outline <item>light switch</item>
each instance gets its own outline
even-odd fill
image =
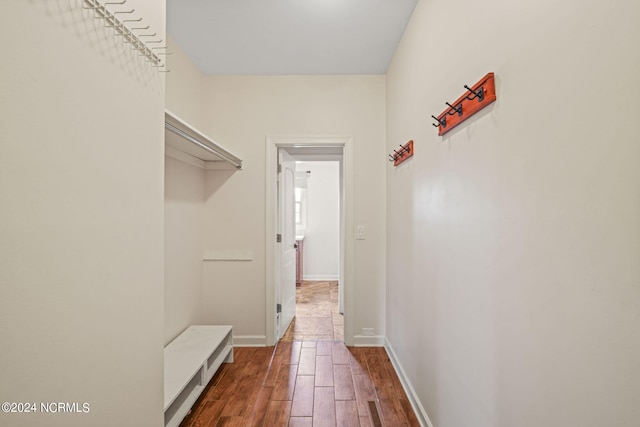
[[[365,238],[365,227],[363,226],[356,226],[356,239],[359,240],[364,240]]]

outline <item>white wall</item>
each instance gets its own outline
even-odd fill
[[[0,18],[0,36],[6,41],[0,71],[0,284],[0,334],[3,343],[0,353],[0,402],[88,402],[89,413],[28,414],[0,413],[0,426],[163,426],[163,137],[164,77],[81,7],[81,1],[63,2],[10,0],[3,2]],[[128,2],[158,34],[164,34],[164,3],[132,0]]]
[[[355,196],[354,219],[357,224],[367,225],[371,231],[365,241],[358,241],[355,250],[355,306],[352,315],[354,330],[359,332],[364,327],[374,328],[376,333],[384,334],[384,238],[385,210],[384,91],[384,76],[235,76],[210,76],[205,79],[207,133],[244,159],[243,170],[235,174],[232,179],[212,173],[207,174],[208,197],[206,201],[205,250],[220,250],[233,249],[250,251],[254,254],[253,261],[206,263],[204,273],[204,317],[209,322],[234,324],[234,336],[247,338],[244,342],[264,342],[266,330],[265,319],[265,141],[267,136],[282,135],[351,135],[354,141]]]
[[[300,172],[311,171],[307,181],[306,197],[307,201],[307,222],[304,242],[303,267],[303,280],[338,280],[340,271],[340,186],[339,173],[340,163],[336,161],[308,161],[306,162],[296,162],[296,170]]]
[[[201,323],[202,311],[203,252],[204,204],[204,170],[165,155],[165,336],[165,344],[169,342],[190,325]]]
[[[165,345],[190,325],[202,323],[203,245],[205,182],[205,170],[167,156],[165,162]],[[173,53],[168,56],[168,67],[171,71],[167,73],[166,84],[166,109],[198,129],[202,129],[204,122],[202,87],[204,76],[190,61],[179,46],[169,37],[168,50]]]
[[[167,57],[167,67],[170,72],[166,73],[166,109],[199,130],[205,128],[203,85],[205,77],[195,65],[191,62],[182,49],[172,38],[168,36],[167,51],[171,53]]]
[[[640,86],[636,83],[640,70],[640,3],[623,1],[512,2],[467,0],[459,2],[419,2],[387,75],[388,148],[414,138],[416,155],[401,166],[387,168],[387,337],[434,426],[629,426],[637,425],[640,414],[640,333],[637,326],[640,301],[640,130]],[[463,92],[463,84],[473,84],[490,70],[496,73],[498,101],[444,137],[439,137],[428,116],[439,113]]]

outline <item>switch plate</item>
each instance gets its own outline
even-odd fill
[[[365,238],[365,227],[363,226],[356,226],[356,239],[359,240],[364,240]]]

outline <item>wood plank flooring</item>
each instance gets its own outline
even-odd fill
[[[382,425],[389,427],[415,427],[419,424],[384,348],[346,347],[341,340],[324,340],[312,339],[316,334],[296,333],[294,326],[287,341],[283,340],[274,347],[250,348],[234,348],[234,363],[223,364],[183,422],[180,427],[212,427],[231,426],[254,427],[325,427],[376,427]],[[329,294],[318,297],[320,302],[326,299],[331,302],[330,286],[315,286],[314,294],[320,295],[320,288],[329,289]],[[312,314],[326,314],[325,308],[307,306]]]

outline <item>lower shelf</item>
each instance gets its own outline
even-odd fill
[[[199,375],[196,375],[174,401],[164,413],[165,427],[178,427],[182,421],[186,416],[204,389],[207,383],[201,385],[201,379]]]
[[[233,363],[232,326],[195,325],[188,328],[165,348],[165,405],[164,418],[166,427],[178,427],[223,362]]]

